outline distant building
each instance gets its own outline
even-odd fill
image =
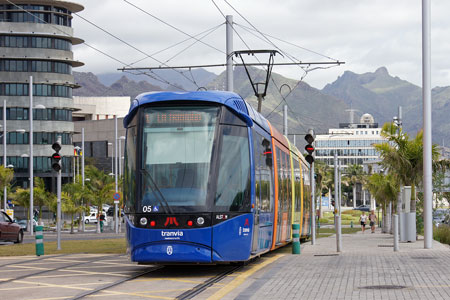
[[[130,106],[130,97],[118,97],[114,96],[98,97],[86,97],[74,96],[74,106],[77,110],[73,112],[73,121],[96,120],[112,119],[115,116],[122,118],[127,114]]]
[[[379,160],[379,156],[372,144],[379,144],[386,140],[380,135],[381,129],[370,114],[364,114],[361,118],[360,123],[341,123],[338,128],[330,129],[327,135],[317,135],[315,141],[316,155],[316,159],[326,162],[330,166],[334,166],[334,155],[336,151],[343,167],[355,164],[362,165],[366,162]]]
[[[78,110],[73,112],[73,116],[75,133],[73,137],[74,146],[82,147],[82,139],[81,132],[83,127],[85,132],[85,158],[93,158],[96,166],[108,173],[113,173],[114,168],[113,159],[115,156],[114,152],[115,146],[115,133],[114,116],[117,116],[118,130],[118,155],[123,156],[124,144],[124,140],[119,138],[125,136],[125,130],[123,126],[123,119],[128,112],[130,105],[130,97],[80,97],[74,96],[74,107]],[[123,159],[120,163],[122,166]]]
[[[84,7],[73,2],[46,0],[29,0],[12,2],[0,0],[0,106],[6,99],[6,117],[0,109],[0,119],[6,118],[7,165],[13,165],[15,173],[15,184],[24,187],[29,187],[29,138],[33,139],[33,155],[34,176],[43,178],[48,187],[55,186],[54,173],[51,169],[51,144],[55,142],[58,136],[62,136],[62,172],[63,182],[69,181],[71,176],[73,151],[72,137],[74,130],[72,119],[73,106],[72,89],[77,88],[72,72],[72,68],[84,65],[73,58],[72,45],[80,44],[84,41],[73,36],[72,13],[82,11]],[[30,99],[29,91],[30,75],[33,80],[33,100],[35,109],[33,111],[33,136],[30,137],[29,119]],[[3,147],[1,147],[0,161],[3,165]]]

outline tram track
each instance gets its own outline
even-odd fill
[[[47,270],[44,270],[30,274],[28,274],[9,279],[2,281],[0,281],[0,285],[1,285],[30,277],[41,275],[46,273],[51,272],[57,271],[69,268],[91,263],[94,261],[96,262],[111,258],[110,254],[109,256],[97,257],[94,258],[96,259],[81,262],[69,265],[51,269]],[[40,261],[43,259],[35,259],[37,260],[32,260],[35,261]],[[115,257],[126,256],[124,255],[118,255]],[[55,256],[51,257],[47,259],[54,258],[55,258]],[[59,255],[61,256],[65,256],[70,254],[65,254],[67,255]],[[23,262],[23,263],[30,262],[32,261],[25,261],[27,262]],[[22,264],[22,262],[21,262],[17,264]]]
[[[85,292],[76,296],[68,299],[73,300],[81,299],[88,296],[99,293],[100,292],[116,286],[128,281],[133,280],[140,277],[160,269],[164,267],[165,266],[153,266],[155,267],[150,267],[150,269],[137,273],[129,277],[121,279],[117,281],[108,284],[90,291]]]
[[[57,258],[70,255],[72,254],[60,254],[58,255],[44,257],[40,257],[35,259],[25,260],[17,262],[13,262],[0,265],[0,268],[3,268],[7,266],[24,264],[29,263],[31,263],[41,261],[48,259]]]
[[[229,270],[222,272],[215,276],[202,283],[183,293],[176,297],[175,299],[180,300],[184,300],[191,299],[201,293],[214,284],[220,281],[229,275],[243,268],[243,265],[239,265],[241,266],[236,266]]]

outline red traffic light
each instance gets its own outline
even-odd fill
[[[312,145],[309,144],[305,146],[305,150],[309,153],[307,154],[311,154],[313,153],[315,149]]]
[[[53,153],[52,155],[52,159],[56,160],[57,161],[61,160],[61,155],[58,153]]]

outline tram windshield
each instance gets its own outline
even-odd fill
[[[206,210],[206,198],[215,130],[219,112],[219,107],[159,107],[146,108],[144,112],[144,119],[142,147],[142,201],[137,211],[144,212],[159,212],[163,213],[201,211]]]

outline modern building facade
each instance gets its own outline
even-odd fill
[[[130,97],[119,96],[93,97],[84,97],[74,96],[74,105],[77,110],[73,112],[73,119],[75,132],[73,138],[74,147],[82,147],[82,129],[84,129],[85,150],[84,152],[85,158],[92,161],[98,168],[103,170],[108,173],[114,173],[114,165],[113,160],[115,156],[114,150],[115,148],[115,128],[114,117],[117,117],[118,157],[123,157],[124,147],[124,139],[126,132],[123,126],[123,119],[129,111],[130,105]],[[122,166],[122,158],[119,165]],[[121,168],[118,173],[121,173]]]
[[[33,154],[34,176],[43,178],[49,188],[53,186],[54,176],[51,167],[51,146],[56,140],[58,136],[62,136],[62,170],[63,182],[68,181],[71,176],[73,151],[72,137],[74,132],[72,113],[74,109],[72,90],[77,87],[72,74],[72,68],[84,65],[73,58],[72,46],[82,43],[81,39],[74,37],[72,24],[72,12],[78,12],[84,9],[81,5],[68,1],[34,0],[14,1],[15,5],[5,0],[0,1],[0,106],[6,100],[6,116],[0,113],[0,119],[6,118],[6,143],[7,165],[13,165],[15,172],[15,184],[24,187],[29,187],[30,138],[33,140]],[[33,135],[30,137],[30,81],[32,81],[33,108]],[[3,146],[0,152],[3,158]]]
[[[330,166],[334,166],[334,155],[336,151],[343,168],[354,164],[361,165],[366,162],[379,160],[379,156],[372,144],[379,144],[386,140],[380,135],[381,129],[370,114],[364,114],[361,118],[360,123],[344,123],[340,124],[339,128],[329,129],[329,133],[325,135],[317,135],[315,141],[316,155],[316,159],[326,162]]]

